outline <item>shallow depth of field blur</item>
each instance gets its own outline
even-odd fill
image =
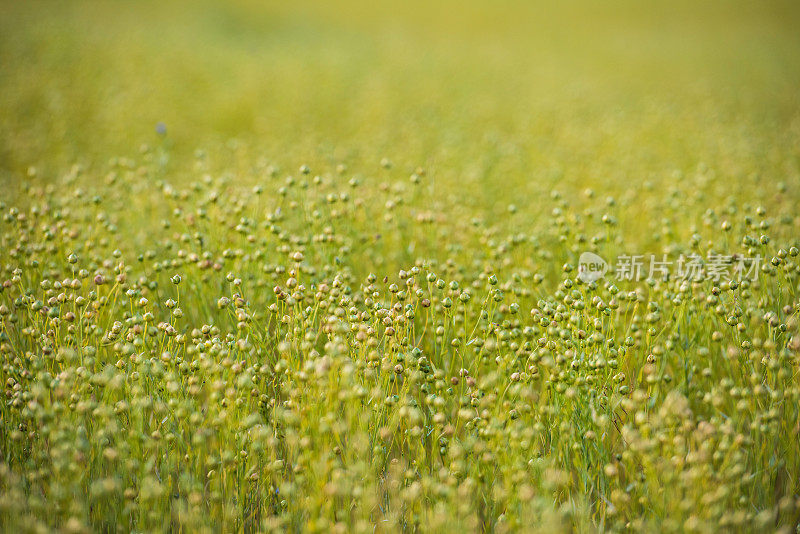
[[[469,532],[562,531],[797,532],[800,519],[800,59],[800,6],[790,1],[383,1],[74,1],[0,2],[0,530],[11,532],[271,532]],[[596,282],[579,275],[579,257],[587,251],[608,260],[610,270]],[[617,257],[643,255],[643,275],[617,277]],[[673,262],[668,276],[647,270],[650,255]],[[736,276],[735,266],[757,257],[762,261],[746,276]],[[696,270],[678,272],[677,258],[694,258]]]

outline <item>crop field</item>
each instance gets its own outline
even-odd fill
[[[800,532],[800,4],[794,1],[472,0],[359,1],[0,1],[0,532],[305,532],[336,533],[541,532]]]

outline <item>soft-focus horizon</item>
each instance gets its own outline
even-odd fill
[[[291,2],[237,2],[47,2],[3,3],[0,39],[2,127],[2,168],[5,174],[48,162],[101,161],[106,154],[134,155],[133,145],[156,142],[153,129],[159,121],[167,125],[175,155],[190,156],[197,148],[236,139],[249,142],[252,157],[282,155],[320,162],[379,159],[393,153],[410,165],[431,161],[478,172],[492,165],[480,158],[480,151],[509,151],[501,166],[533,172],[545,168],[579,172],[595,165],[606,172],[631,172],[643,164],[654,173],[703,161],[736,173],[765,171],[747,157],[754,156],[763,165],[783,164],[776,149],[796,147],[800,70],[800,10],[791,2],[538,2],[509,1],[494,5],[479,1],[430,5],[425,2]]]

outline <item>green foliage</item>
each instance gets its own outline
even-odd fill
[[[492,531],[792,531],[800,519],[800,369],[800,243],[797,87],[800,65],[792,4],[694,3],[491,4],[470,0],[456,6],[283,3],[6,3],[0,6],[0,177],[7,192],[0,201],[0,526],[4,531],[409,532]],[[634,254],[702,259],[707,270],[713,254],[764,260],[750,277],[672,276],[615,280],[615,258]],[[595,282],[583,281],[577,265],[584,251],[609,260],[612,270]]]

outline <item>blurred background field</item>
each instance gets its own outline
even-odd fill
[[[136,155],[139,145],[163,143],[154,130],[158,121],[166,124],[171,168],[177,177],[196,148],[210,149],[219,168],[253,164],[259,157],[293,169],[302,162],[317,168],[346,163],[369,173],[386,156],[404,170],[422,166],[437,173],[440,182],[491,188],[485,198],[500,203],[563,183],[622,191],[648,180],[660,180],[703,164],[726,176],[726,182],[748,190],[755,183],[797,182],[800,99],[800,8],[796,2],[751,1],[669,2],[533,2],[468,0],[461,2],[265,2],[33,1],[0,4],[0,180],[15,183],[30,166],[55,175],[73,162],[99,167],[111,157]]]

